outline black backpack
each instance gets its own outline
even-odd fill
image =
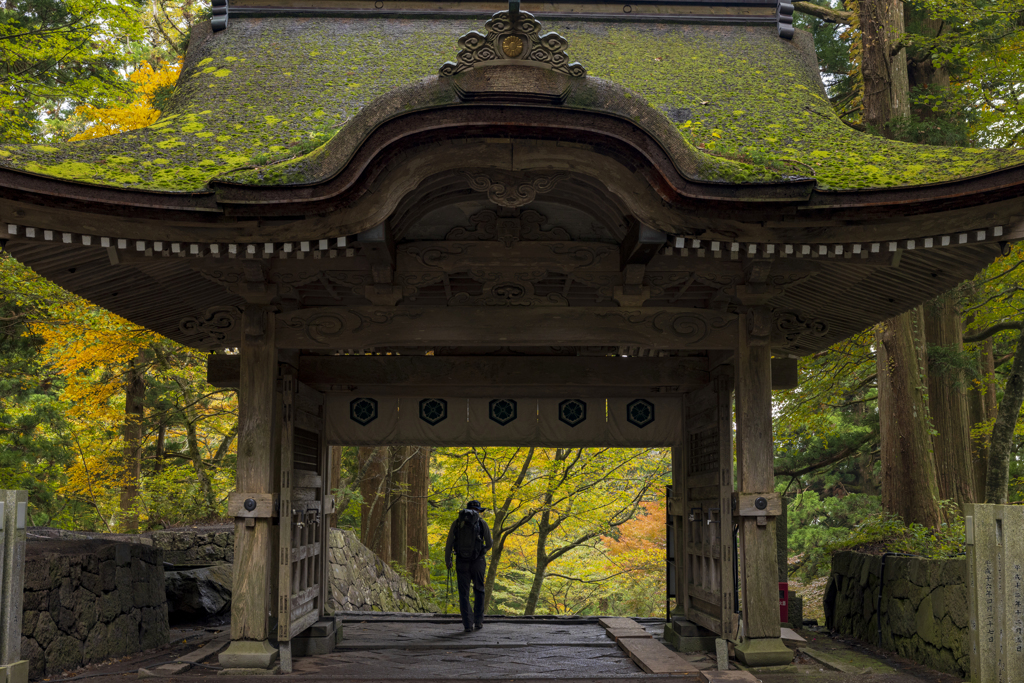
[[[478,559],[482,554],[483,542],[480,516],[475,510],[465,509],[460,511],[456,524],[456,536],[454,546],[455,553],[459,559],[472,561]]]

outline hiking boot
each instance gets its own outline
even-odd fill
[[[480,630],[483,628],[483,624],[482,622],[479,622],[475,623],[475,628],[476,630]]]

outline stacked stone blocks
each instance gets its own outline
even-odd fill
[[[98,541],[95,551],[69,555],[50,553],[28,558],[26,562],[24,604],[21,645],[23,658],[29,660],[29,674],[33,678],[52,675],[93,663],[168,644],[169,640],[162,553],[159,549],[139,544],[105,544]]]
[[[330,570],[331,589],[335,611],[430,612],[432,607],[424,602],[412,582],[379,559],[371,550],[362,544],[354,533],[340,529],[332,529],[330,540]]]
[[[832,571],[826,593],[826,625],[838,632],[856,637],[937,670],[964,676],[970,669],[967,567],[965,559],[936,560],[895,556],[886,556],[879,618],[879,577],[882,570],[882,557],[852,552],[840,552],[833,556]]]

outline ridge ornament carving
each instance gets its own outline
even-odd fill
[[[822,337],[828,333],[829,327],[828,322],[807,317],[796,311],[786,311],[777,314],[774,321],[775,328],[783,334],[786,341],[791,345],[795,345],[803,337],[807,335]]]
[[[198,343],[205,345],[216,345],[226,341],[228,332],[235,328],[241,317],[241,309],[234,306],[217,306],[207,309],[202,316],[192,316],[181,319],[179,323],[179,331],[188,336],[200,336]]]
[[[513,16],[506,10],[494,14],[485,24],[486,33],[471,31],[458,39],[459,51],[454,62],[447,62],[439,69],[439,77],[450,77],[467,70],[480,66],[512,64],[545,68],[575,77],[586,77],[586,69],[577,62],[570,63],[565,51],[568,46],[568,41],[553,31],[540,36],[541,24],[530,12],[520,11]]]
[[[510,174],[464,172],[463,174],[468,180],[471,189],[487,194],[489,200],[496,205],[507,208],[516,208],[527,205],[535,200],[538,194],[543,194],[551,191],[562,180],[568,177],[568,173],[557,173],[546,176],[537,176],[530,179],[522,179]]]

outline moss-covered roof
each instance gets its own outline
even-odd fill
[[[225,32],[197,31],[172,105],[154,126],[137,131],[55,147],[0,145],[0,166],[66,179],[109,186],[173,192],[203,191],[213,179],[260,183],[263,173],[248,173],[243,169],[282,162],[291,170],[318,167],[296,160],[336,135],[345,136],[347,122],[377,97],[437,73],[439,66],[456,55],[458,38],[483,23],[465,19],[424,19],[257,18],[232,20]],[[793,175],[814,176],[820,190],[839,190],[920,185],[955,180],[1024,164],[1024,151],[940,148],[896,142],[860,133],[844,125],[833,113],[825,97],[806,35],[791,42],[778,38],[774,27],[750,27],[579,21],[544,24],[569,39],[568,55],[588,68],[588,78],[602,78],[625,87],[665,114],[684,140],[711,155],[749,162],[751,173],[738,175],[729,163],[708,163],[706,181],[769,180]],[[290,172],[270,175],[292,182],[313,181]]]

